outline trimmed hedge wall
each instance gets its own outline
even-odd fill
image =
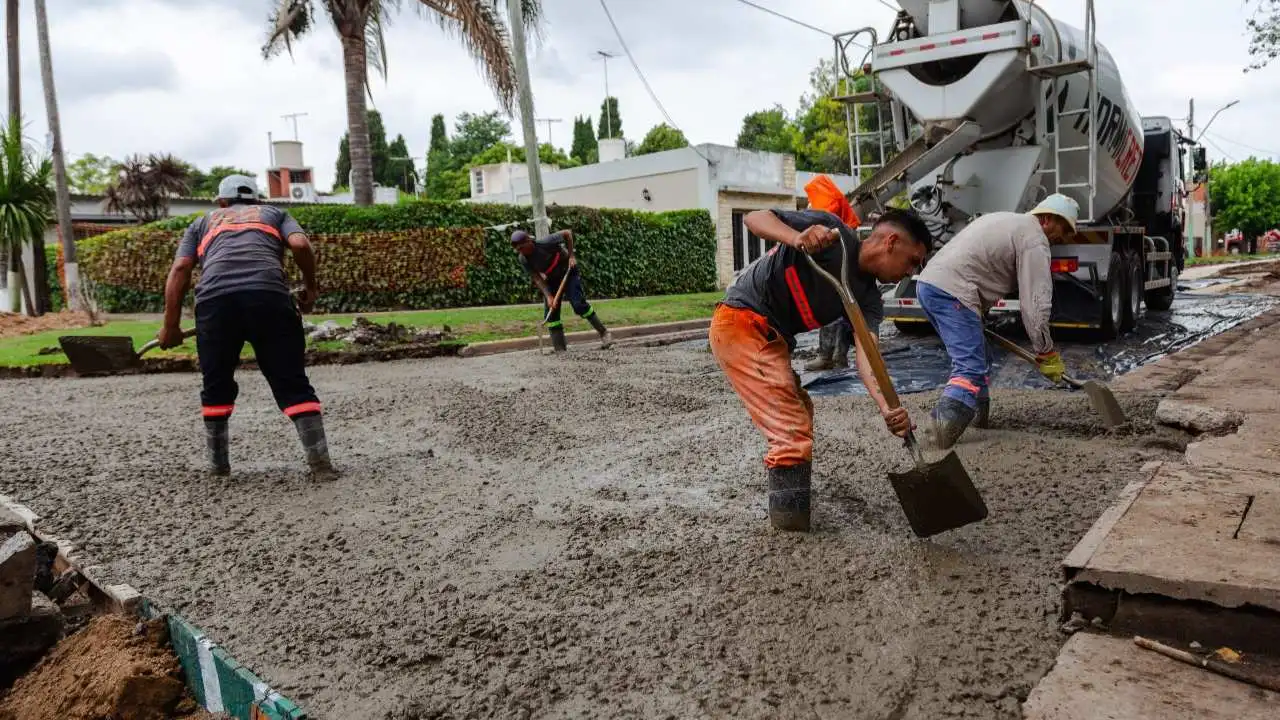
[[[471,306],[535,302],[539,297],[508,243],[513,228],[490,230],[485,227],[527,219],[532,213],[528,207],[425,201],[383,206],[308,206],[289,210],[311,236],[319,258],[320,311],[350,312]],[[696,210],[657,213],[555,206],[548,209],[552,230],[572,228],[587,290],[593,298],[657,295],[715,290],[715,229],[707,212]],[[183,230],[196,216],[186,216],[100,235],[79,243],[81,273],[95,282],[99,306],[106,312],[157,312],[163,308],[163,285]],[[290,257],[285,265],[296,280],[297,272]]]

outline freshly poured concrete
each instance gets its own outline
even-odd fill
[[[181,612],[285,693],[324,718],[619,717],[1011,718],[1059,651],[1060,561],[1147,461],[1177,458],[1180,435],[1151,425],[1154,397],[1121,394],[1134,427],[1104,432],[1081,393],[996,392],[992,429],[967,435],[957,450],[991,508],[988,521],[924,541],[913,538],[884,474],[910,463],[866,398],[817,398],[816,532],[783,536],[767,529],[761,440],[707,352],[674,348],[573,351],[565,359],[526,354],[314,369],[312,376],[325,405],[331,449],[345,477],[325,486],[306,482],[293,429],[275,408],[260,377],[246,372],[232,428],[234,479],[205,478],[196,377],[178,375],[80,380],[9,381],[0,390],[0,491],[31,506],[51,529],[106,565],[111,581],[128,582]],[[918,419],[934,399],[930,394],[907,399]]]

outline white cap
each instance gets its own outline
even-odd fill
[[[227,175],[219,184],[217,199],[234,199],[257,200],[258,194],[256,180],[248,175]]]
[[[1079,206],[1076,200],[1063,194],[1055,193],[1042,200],[1029,214],[1035,215],[1046,214],[1056,215],[1067,221],[1073,231],[1075,231],[1079,215]]]

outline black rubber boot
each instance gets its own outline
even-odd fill
[[[838,326],[831,331],[836,335],[834,344],[833,361],[833,365],[837,368],[845,369],[849,367],[849,359],[851,347],[850,342],[850,337],[843,326]]]
[[[554,352],[565,352],[567,349],[567,341],[563,327],[555,327],[549,329],[549,333],[552,343]]]
[[[782,531],[805,532],[810,531],[811,477],[811,463],[805,463],[797,466],[769,468],[769,514],[772,527]]]
[[[972,423],[973,427],[981,429],[986,429],[990,427],[990,398],[979,398],[975,416]]]
[[[587,320],[600,336],[601,348],[606,349],[612,346],[613,343],[611,335],[605,325],[601,322],[596,314],[592,313]]]
[[[204,420],[207,455],[209,466],[208,470],[211,475],[224,477],[230,475],[229,450],[229,421],[225,418],[209,419]]]
[[[950,449],[958,440],[975,417],[976,411],[960,401],[950,397],[942,396],[932,412],[930,418],[929,433],[934,447],[940,450]]]
[[[804,369],[809,372],[816,372],[829,370],[835,367],[832,357],[835,351],[837,331],[833,325],[825,325],[819,331],[818,354],[816,358],[805,365]]]
[[[297,417],[294,422],[300,441],[305,451],[306,459],[312,478],[316,480],[331,480],[336,478],[337,474],[331,463],[328,450],[322,415],[316,414]]]

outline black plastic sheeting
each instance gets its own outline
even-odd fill
[[[1227,330],[1258,315],[1280,302],[1280,298],[1252,295],[1200,295],[1179,293],[1171,310],[1162,312],[1146,311],[1135,330],[1109,343],[1092,342],[1077,332],[1054,334],[1070,375],[1082,379],[1108,380]],[[887,323],[882,328],[881,348],[890,374],[900,394],[935,391],[948,381],[950,366],[944,347],[936,336],[906,337]],[[866,395],[854,368],[809,374],[801,370],[816,352],[817,331],[798,336],[794,365],[809,393],[815,396]],[[991,387],[1036,389],[1052,386],[1034,367],[994,346]],[[1006,318],[996,330],[1025,347],[1029,345],[1018,318]]]

